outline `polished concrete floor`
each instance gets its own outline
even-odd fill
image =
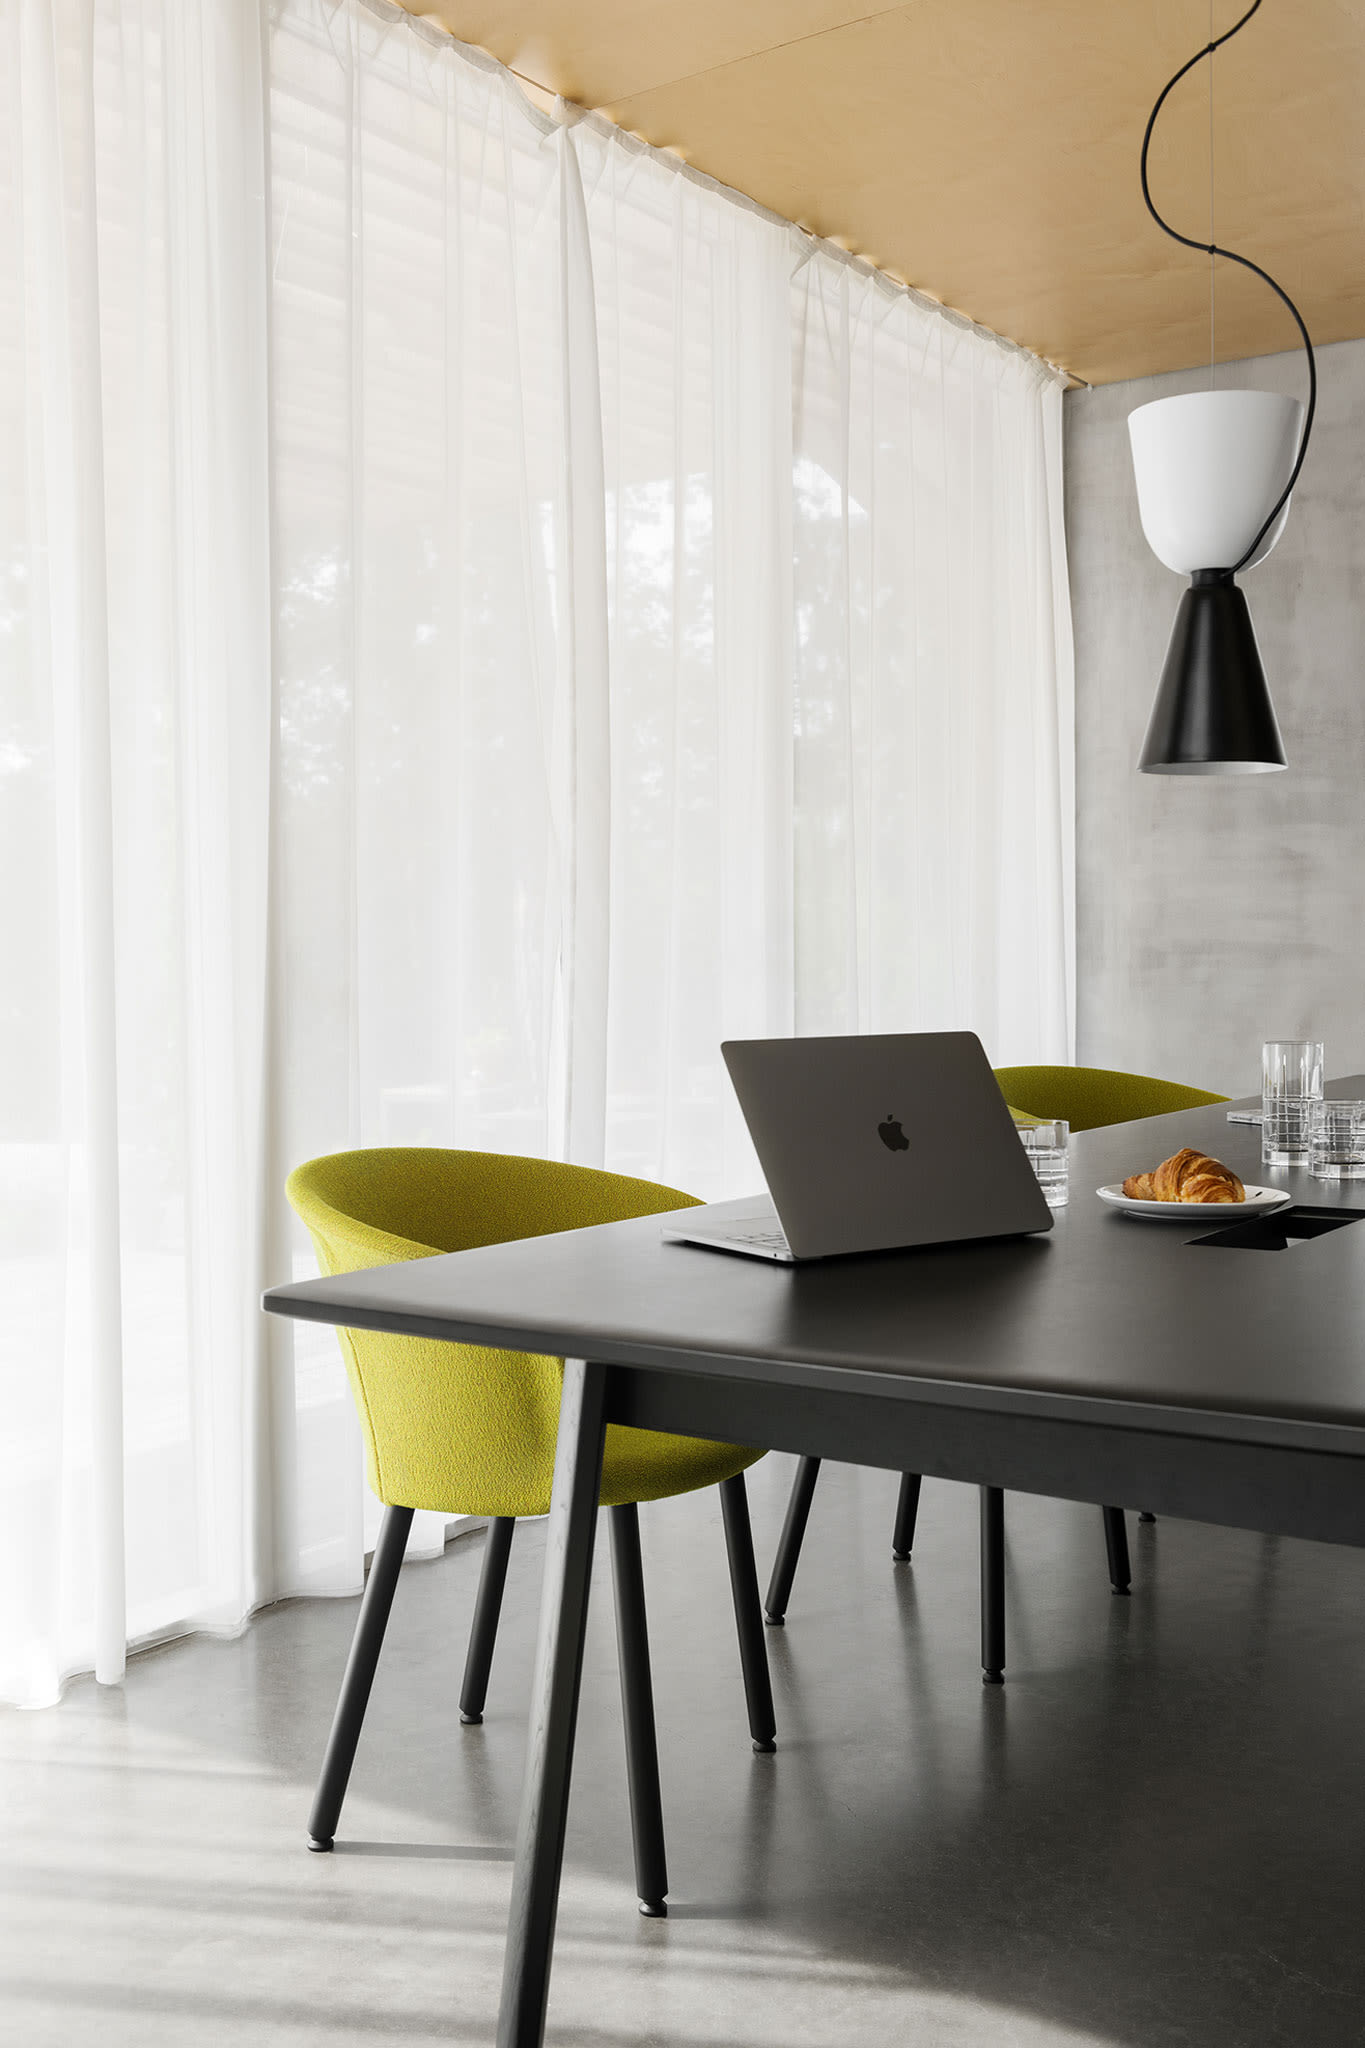
[[[1010,1682],[983,1690],[977,1670],[975,1501],[967,1488],[926,1484],[913,1566],[889,1561],[893,1476],[826,1467],[786,1631],[770,1631],[781,1746],[755,1757],[747,1739],[715,1495],[661,1504],[642,1513],[670,1842],[671,1917],[646,1923],[634,1911],[605,1541],[599,1551],[548,2038],[562,2048],[1178,2048],[1364,2043],[1365,1554],[1172,1522],[1134,1529],[1134,1597],[1110,1598],[1097,1511],[1014,1496],[1009,1501]],[[121,1690],[75,1684],[59,1709],[0,1716],[1,2039],[40,2048],[88,2039],[103,2048],[311,2048],[320,2043],[489,2044],[494,2026],[539,1585],[541,1525],[518,1532],[486,1724],[462,1730],[454,1701],[482,1539],[466,1538],[404,1574],[335,1855],[305,1852],[307,1803],[356,1609],[353,1601],[284,1604],[233,1641],[189,1640],[136,1660]],[[760,1561],[771,1558],[792,1461],[771,1457],[750,1476]]]

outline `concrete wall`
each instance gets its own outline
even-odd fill
[[[1125,416],[1145,400],[1200,386],[1194,372],[1069,393],[1066,402],[1067,520],[1077,671],[1078,1060],[1148,1072],[1235,1094],[1259,1087],[1259,1046],[1266,1037],[1320,1035],[1326,1042],[1328,1074],[1365,1071],[1365,340],[1321,350],[1317,424],[1285,534],[1269,559],[1244,579],[1289,762],[1288,772],[1254,777],[1194,778],[1139,775],[1136,764],[1183,581],[1156,562],[1141,533],[1128,448]],[[1303,355],[1289,353],[1219,368],[1218,383],[1304,392]]]

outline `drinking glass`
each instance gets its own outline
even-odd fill
[[[1308,1172],[1323,1181],[1365,1180],[1365,1101],[1333,1101],[1319,1101],[1314,1105],[1308,1140]]]
[[[1324,1049],[1321,1041],[1266,1041],[1262,1051],[1262,1163],[1272,1165],[1305,1165],[1312,1108],[1323,1097]]]
[[[1029,1158],[1048,1205],[1054,1209],[1067,1205],[1069,1192],[1068,1159],[1069,1123],[1065,1120],[1044,1120],[1025,1124],[1015,1123],[1019,1138]]]

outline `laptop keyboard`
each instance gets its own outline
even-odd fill
[[[736,1234],[743,1242],[762,1249],[785,1255],[790,1255],[790,1249],[784,1233],[780,1230],[746,1229]]]
[[[774,1211],[766,1203],[761,1207],[757,1203],[748,1206],[750,1213],[712,1218],[705,1208],[691,1212],[690,1219],[665,1217],[662,1234],[664,1238],[741,1249],[755,1254],[794,1262],[788,1240]]]

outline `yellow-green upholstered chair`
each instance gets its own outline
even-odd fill
[[[1043,1066],[994,1069],[997,1082],[1010,1107],[1041,1119],[1065,1119],[1073,1130],[1084,1130],[1226,1101],[1227,1097],[1178,1083],[1122,1071],[1083,1067]],[[998,1488],[981,1487],[982,1588],[982,1681],[1001,1683],[1004,1666],[1004,1594],[1003,1495]],[[765,1601],[768,1622],[783,1624],[819,1469],[819,1459],[803,1458],[799,1463]],[[1122,1508],[1102,1508],[1110,1583],[1115,1594],[1128,1594],[1131,1578],[1126,1526]],[[897,1562],[909,1561],[917,1517],[922,1476],[906,1472],[901,1478],[893,1530],[892,1555]]]
[[[1182,1084],[1117,1070],[1083,1067],[1041,1066],[995,1069],[996,1078],[1009,1105],[1039,1119],[1063,1118],[1074,1132],[1161,1115],[1228,1100],[1223,1096]]]
[[[490,1518],[460,1701],[462,1722],[481,1721],[515,1518],[549,1511],[563,1371],[562,1358],[343,1328],[338,1334],[362,1427],[370,1486],[386,1506],[309,1825],[310,1847],[331,1849],[414,1510]],[[309,1230],[323,1273],[328,1275],[679,1209],[696,1198],[650,1182],[557,1162],[480,1152],[391,1147],[328,1155],[296,1168],[287,1184],[289,1199]],[[661,1913],[666,1885],[636,1503],[719,1485],[753,1745],[761,1751],[774,1748],[774,1719],[743,1473],[763,1451],[611,1425],[607,1429],[600,1503],[609,1508],[639,1892],[642,1912]]]

